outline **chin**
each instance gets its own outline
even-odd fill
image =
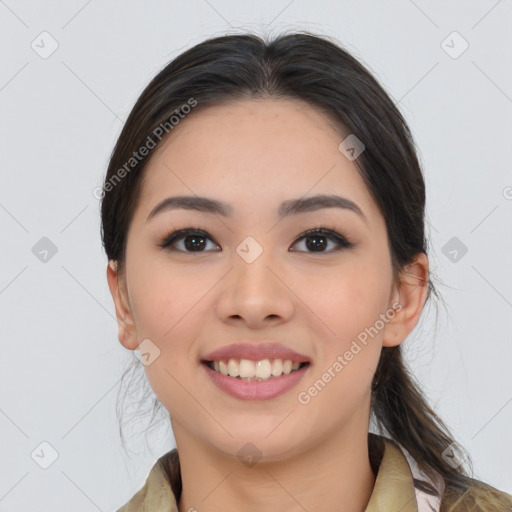
[[[219,439],[209,439],[209,443],[212,448],[224,454],[225,456],[239,460],[242,462],[249,460],[248,467],[255,461],[260,463],[267,462],[278,462],[296,456],[304,450],[307,439],[299,438],[293,433],[285,430],[277,432],[275,421],[269,429],[265,423],[265,428],[259,428],[253,425],[251,429],[237,431],[233,429],[229,430],[233,438],[226,435]]]
[[[228,457],[239,461],[248,467],[252,467],[256,464],[271,463],[280,462],[293,457],[299,454],[301,450],[299,446],[295,441],[292,446],[277,442],[259,441],[254,441],[245,440],[235,440],[228,446],[215,447],[221,452]]]

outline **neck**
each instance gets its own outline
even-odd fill
[[[226,512],[242,510],[249,512],[265,510],[270,512],[286,510],[292,512],[324,512],[336,510],[347,512],[364,512],[369,501],[375,482],[375,476],[371,468],[368,449],[368,429],[354,423],[321,443],[293,457],[278,461],[258,462],[250,467],[191,437],[177,425],[173,425],[180,459],[183,490],[178,504],[179,512],[197,511],[206,512],[218,512],[220,503]]]

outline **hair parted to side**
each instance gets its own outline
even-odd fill
[[[191,116],[203,106],[241,99],[274,98],[302,100],[327,114],[342,129],[354,135],[364,143],[366,149],[354,162],[370,193],[380,209],[387,226],[390,254],[396,283],[416,253],[428,253],[425,233],[425,184],[411,133],[403,117],[384,89],[363,65],[338,44],[325,37],[301,32],[284,34],[269,40],[253,34],[227,35],[206,40],[180,54],[155,76],[142,93],[130,113],[111,156],[104,184],[111,183],[122,167],[126,170],[122,179],[106,189],[101,203],[102,240],[108,259],[117,261],[119,272],[123,272],[128,228],[138,201],[143,174],[152,153],[125,168],[135,152],[162,131],[158,127],[167,126],[166,137],[173,137],[168,121],[174,115],[183,118],[184,105],[195,103]],[[431,408],[402,359],[401,346],[384,347],[372,384],[372,419],[378,432],[401,444],[429,477],[434,469],[445,479],[446,495],[453,494],[455,502],[468,489],[478,488],[478,481],[471,478],[463,466],[452,467],[441,454],[455,440],[447,427]],[[123,378],[137,367],[143,372],[142,365],[134,355],[133,365],[124,373]],[[429,275],[427,303],[432,293],[440,298]],[[153,416],[161,404],[153,394]],[[472,466],[466,453],[467,465]]]

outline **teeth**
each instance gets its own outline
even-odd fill
[[[255,364],[254,362],[250,360],[243,359],[240,361],[239,368],[239,376],[242,378],[251,378],[255,376]]]
[[[235,360],[234,359],[230,359],[228,363],[228,373],[231,377],[235,377],[239,376],[239,366]]]
[[[283,374],[288,374],[299,369],[301,363],[288,360],[276,359],[272,360],[266,359],[255,361],[244,359],[239,360],[235,359],[230,359],[226,362],[225,360],[213,361],[213,366],[214,370],[224,375],[228,375],[231,377],[240,379],[246,381],[265,381]]]
[[[228,368],[225,362],[223,361],[219,361],[219,367],[220,373],[222,373],[224,375],[228,375]]]
[[[255,377],[260,379],[262,380],[266,380],[270,378],[272,369],[270,361],[267,359],[259,361],[258,361],[255,366]]]
[[[282,361],[281,359],[275,359],[272,365],[272,374],[273,376],[277,376],[281,375],[283,366]]]

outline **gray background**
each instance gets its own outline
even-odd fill
[[[149,447],[140,436],[128,444],[134,454],[129,458],[121,449],[114,407],[122,370],[132,354],[119,344],[113,305],[105,276],[106,260],[100,244],[99,203],[92,192],[101,183],[112,148],[130,109],[145,85],[173,56],[209,36],[248,29],[272,34],[296,28],[334,36],[374,73],[397,103],[413,130],[426,176],[431,268],[443,284],[438,286],[448,305],[448,315],[440,307],[437,334],[433,307],[405,345],[408,360],[432,404],[473,458],[476,477],[512,493],[512,383],[510,365],[512,357],[512,175],[511,171],[512,109],[512,1],[289,1],[239,2],[223,0],[165,1],[76,1],[47,2],[0,0],[1,67],[0,71],[1,151],[0,225],[3,243],[0,253],[0,301],[2,341],[0,369],[0,511],[115,511],[142,486],[155,459],[175,445],[166,425],[152,433]],[[52,449],[39,443],[48,442],[59,455],[47,470],[39,466],[51,462]]]

